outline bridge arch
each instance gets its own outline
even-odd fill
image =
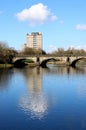
[[[12,61],[14,63],[20,60],[30,60],[34,62],[36,62],[36,58],[30,57],[14,57]]]
[[[40,66],[44,68],[47,67],[47,65],[46,67],[47,62],[52,61],[59,61],[59,59],[51,58],[43,60],[40,64]]]
[[[29,63],[33,63],[35,62],[31,59],[21,58],[19,59],[17,59],[13,62],[14,66],[18,67],[22,67],[28,64]]]
[[[72,64],[71,62],[70,66],[75,67],[76,67],[76,63],[81,60],[85,60],[86,58],[82,57],[83,58],[78,58],[72,61]]]
[[[24,61],[26,59],[19,59],[13,62],[13,63],[15,67],[22,67],[26,65]]]

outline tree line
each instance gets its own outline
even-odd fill
[[[82,49],[69,48],[66,50],[64,50],[64,48],[59,48],[55,51],[47,54],[50,55],[61,56],[65,56],[69,57],[74,56],[86,56],[86,51],[83,49]]]
[[[38,49],[26,47],[20,52],[22,55],[45,55],[47,53],[45,51],[41,49]]]
[[[21,53],[21,54],[26,55],[46,55],[59,56],[69,56],[67,57],[74,56],[86,56],[86,51],[83,49],[67,48],[69,49],[65,50],[63,49],[65,48],[58,48],[57,50],[50,53],[47,53],[43,50],[39,49],[35,49],[27,47],[25,47]]]

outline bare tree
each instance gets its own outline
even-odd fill
[[[8,43],[2,42],[0,42],[0,63],[6,63],[4,64],[9,63],[13,62],[12,61],[12,59],[17,53],[17,51],[12,48],[9,48],[7,44]]]

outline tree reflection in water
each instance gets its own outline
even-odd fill
[[[9,80],[11,80],[13,72],[12,69],[0,69],[0,91],[3,90],[4,90],[9,86],[8,83],[9,85]]]

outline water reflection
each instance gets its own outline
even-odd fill
[[[41,95],[38,93],[34,94],[36,93],[30,93],[29,95],[25,96],[22,97],[20,101],[20,106],[26,114],[30,116],[30,118],[35,118],[40,119],[44,118],[45,115],[46,117],[48,106],[46,98],[42,95]]]
[[[36,118],[40,119],[44,118],[45,115],[46,117],[48,107],[48,103],[46,95],[43,94],[42,82],[42,78],[43,72],[42,68],[36,67],[38,68],[31,68],[25,71],[24,70],[24,74],[26,77],[27,86],[28,94],[23,96],[22,98],[21,96],[20,102],[20,106],[26,114],[31,115],[31,118]]]
[[[81,98],[86,98],[86,85],[82,83],[83,84],[77,87],[77,92],[80,98],[83,97]]]
[[[25,74],[26,74],[27,83],[29,91],[30,93],[31,91],[37,93],[35,92],[42,94],[42,82],[43,70],[39,67],[33,69],[27,70]]]
[[[0,70],[0,92],[3,89],[5,89],[10,86],[10,83],[13,76],[15,74],[16,79],[14,80],[18,80],[17,79],[18,74],[22,75],[24,77],[22,78],[25,82],[25,86],[27,90],[25,91],[28,91],[23,94],[21,94],[21,96],[19,100],[19,105],[20,109],[22,109],[28,116],[28,117],[32,118],[43,119],[48,115],[48,111],[51,103],[51,107],[52,106],[54,102],[55,104],[55,95],[54,96],[53,93],[55,94],[55,91],[53,88],[50,96],[46,94],[45,95],[44,88],[45,88],[43,80],[44,80],[44,77],[49,77],[47,76],[53,75],[51,76],[52,78],[50,79],[55,81],[55,79],[53,78],[55,75],[56,80],[58,75],[68,75],[69,78],[71,75],[75,75],[80,74],[86,75],[86,68],[82,67],[83,68],[77,68],[75,69],[71,67],[58,67],[54,65],[49,65],[49,68],[44,69],[39,67],[35,68],[29,68],[19,69],[13,68],[15,69]],[[86,88],[84,82],[83,84],[77,87],[77,92],[79,96],[85,97],[86,95]],[[54,86],[54,84],[55,83],[51,82],[53,86],[56,90],[59,88],[60,90],[59,85],[61,81],[59,80],[58,80],[58,84],[57,86],[56,85],[57,84],[57,81],[56,84]],[[47,83],[50,81],[44,81],[49,85],[51,83]],[[70,78],[70,83],[72,83],[71,79]],[[23,80],[22,82],[20,78],[21,83],[23,83]],[[50,87],[49,89],[48,93],[50,91]],[[56,95],[57,97],[59,94],[58,92],[58,95]],[[69,83],[68,80],[67,82]],[[17,85],[17,81],[16,82]],[[55,86],[56,88],[54,87]],[[64,91],[63,92],[64,94]]]
[[[8,88],[9,81],[10,81],[12,77],[12,73],[11,69],[0,69],[0,92],[2,90],[6,90],[4,89]]]
[[[0,71],[0,105],[0,130],[5,130],[4,128],[11,130],[14,128],[16,130],[20,129],[26,130],[28,129],[35,130],[40,128],[42,130],[52,130],[52,129],[56,130],[58,129],[67,130],[71,129],[76,130],[86,129],[86,87],[85,83],[86,77],[86,68],[79,68],[75,69],[70,67],[59,67],[55,65],[49,65],[49,68],[44,69],[40,68],[30,68],[16,69],[16,68]],[[8,91],[2,92],[2,87],[3,88]]]
[[[48,114],[49,102],[53,102],[53,96],[50,97],[50,100],[52,101],[49,101],[49,99],[47,99],[47,94],[46,96],[43,90],[43,85],[42,80],[43,82],[43,76],[46,75],[46,76],[51,74],[54,75],[52,74],[56,75],[54,74],[58,75],[61,74],[66,75],[70,75],[68,76],[80,73],[82,74],[86,74],[84,68],[77,68],[75,69],[71,67],[59,67],[51,65],[50,64],[49,68],[43,69],[39,67],[36,68],[24,69],[23,74],[25,77],[27,84],[27,89],[28,93],[22,97],[21,96],[20,102],[20,104],[19,102],[21,108],[26,114],[31,116],[31,118],[36,118],[41,119],[47,116],[45,115]],[[55,98],[54,100],[55,103]]]
[[[69,74],[71,75],[76,74],[86,74],[86,67],[83,66],[81,67],[82,66],[74,68],[69,66],[56,67],[58,66],[56,65],[48,65],[47,71],[45,72],[49,73],[47,72],[54,74],[62,74],[60,75],[64,74],[62,75]]]

